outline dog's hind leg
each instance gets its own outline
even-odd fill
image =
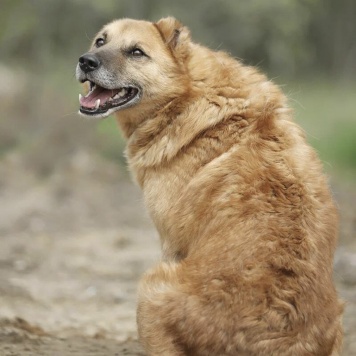
[[[182,294],[179,290],[178,276],[177,271],[180,266],[173,264],[162,263],[155,268],[144,275],[139,288],[137,318],[139,337],[141,343],[149,356],[184,356],[188,354],[183,344],[180,342],[179,337],[175,331],[174,325],[182,318],[183,311],[178,307],[182,298]]]

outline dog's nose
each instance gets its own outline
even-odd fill
[[[95,56],[95,54],[88,53],[83,55],[79,58],[79,65],[82,70],[86,73],[90,72],[96,69],[100,66],[101,63],[97,56]]]

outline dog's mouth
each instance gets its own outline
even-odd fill
[[[89,80],[90,90],[86,96],[79,95],[80,108],[80,112],[86,115],[90,115],[94,116],[100,114],[104,114],[110,112],[109,114],[117,109],[129,106],[130,103],[135,101],[138,97],[139,93],[139,88],[131,86],[123,87],[116,89],[107,89]]]

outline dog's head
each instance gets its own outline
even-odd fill
[[[139,108],[143,110],[156,109],[166,101],[182,93],[184,77],[186,70],[185,65],[186,59],[189,55],[189,31],[173,18],[169,17],[161,20],[156,23],[126,19],[115,21],[107,25],[96,35],[89,51],[80,57],[76,70],[76,77],[80,82],[89,84],[86,96],[79,95],[80,107],[80,113],[86,116],[102,118],[120,110],[133,110]]]

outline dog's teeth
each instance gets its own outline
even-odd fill
[[[100,99],[97,99],[95,103],[95,109],[98,109],[100,105]]]
[[[118,99],[124,96],[125,96],[125,95],[127,91],[125,88],[123,88],[112,98],[114,99]]]
[[[83,97],[82,94],[79,93],[79,100],[80,102]]]

